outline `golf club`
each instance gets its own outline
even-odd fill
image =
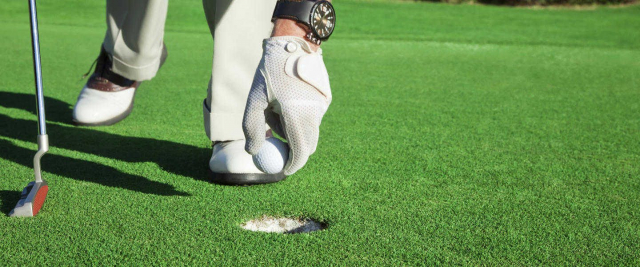
[[[36,4],[35,0],[29,0],[30,22],[31,27],[32,43],[36,90],[36,94],[37,114],[39,127],[39,132],[37,140],[38,146],[38,150],[34,158],[34,163],[35,181],[31,182],[23,190],[19,201],[14,209],[9,214],[9,216],[16,217],[32,217],[38,214],[44,203],[48,190],[48,184],[42,179],[41,166],[41,157],[49,150],[49,143],[46,131],[46,127],[43,90],[42,79],[40,55],[38,27],[36,9]]]

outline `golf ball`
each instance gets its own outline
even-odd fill
[[[280,140],[274,137],[271,137],[266,139],[261,148],[257,154],[252,156],[254,163],[258,169],[264,172],[269,174],[273,174],[278,173],[282,171],[288,159],[289,155],[289,148],[287,144]]]

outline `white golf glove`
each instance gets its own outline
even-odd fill
[[[246,105],[243,121],[243,129],[246,140],[245,150],[252,155],[257,154],[265,141],[266,122],[276,133],[286,139],[290,148],[289,158],[284,168],[284,175],[291,175],[304,166],[310,155],[315,152],[319,136],[319,128],[321,120],[332,100],[328,75],[323,61],[321,48],[313,52],[307,42],[300,38],[289,36],[266,38],[263,44],[263,56],[256,72]]]

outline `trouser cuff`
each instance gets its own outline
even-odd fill
[[[167,50],[165,45],[163,43],[161,55],[155,60],[149,64],[142,66],[134,66],[126,63],[124,60],[120,59],[116,56],[112,56],[112,71],[115,73],[134,81],[142,81],[149,80],[156,76],[157,72],[164,63],[167,57]]]
[[[245,140],[244,134],[242,129],[243,113],[212,113],[207,105],[205,100],[203,103],[203,114],[205,131],[210,140],[214,142],[218,141]]]

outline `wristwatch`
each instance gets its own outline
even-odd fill
[[[305,37],[310,41],[318,45],[323,41],[326,41],[334,31],[336,18],[334,9],[331,3],[325,0],[279,0],[276,5],[272,18],[272,22],[279,18],[285,18],[294,20],[307,26],[310,29]]]

